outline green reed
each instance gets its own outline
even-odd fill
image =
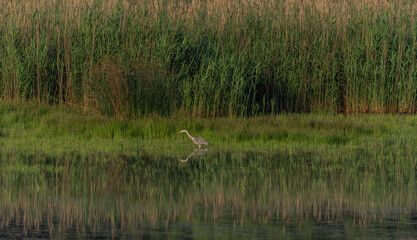
[[[266,113],[323,111],[353,113],[364,112],[415,112],[416,87],[415,64],[416,36],[414,3],[406,0],[373,5],[372,1],[359,2],[295,1],[276,1],[260,2],[248,0],[241,3],[209,1],[204,2],[184,1],[169,3],[160,0],[132,2],[123,0],[101,1],[76,1],[56,0],[33,3],[0,1],[1,34],[0,62],[1,74],[0,97],[7,101],[34,100],[45,103],[64,104],[96,113],[124,118],[140,117],[148,114],[170,115],[178,112],[193,116],[249,116]]]

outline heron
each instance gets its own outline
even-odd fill
[[[210,142],[204,139],[199,137],[195,137],[191,136],[187,130],[182,130],[177,133],[181,133],[185,132],[188,136],[190,138],[194,141],[193,142],[199,146],[200,149],[201,147],[201,145],[209,145],[210,143]]]

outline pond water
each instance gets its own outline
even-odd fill
[[[229,152],[195,149],[176,156],[156,156],[139,152],[133,156],[118,154],[113,155],[96,153],[87,156],[72,152],[55,157],[43,154],[0,153],[0,238],[62,238],[77,237],[81,238],[190,239],[279,239],[304,238],[312,239],[369,238],[409,238],[417,236],[416,171],[414,158],[406,156],[402,159],[393,159],[383,152],[376,153],[359,148],[347,151],[330,151],[326,155],[309,152],[279,152],[275,153]]]

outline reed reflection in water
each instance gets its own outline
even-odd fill
[[[0,192],[0,237],[52,237],[67,236],[141,238],[163,235],[177,237],[205,238],[220,237],[231,238],[278,237],[334,237],[367,236],[363,234],[374,236],[414,236],[417,232],[415,172],[411,161],[394,162],[383,158],[378,158],[378,164],[370,164],[369,155],[359,149],[355,151],[332,153],[332,160],[308,152],[294,154],[289,152],[270,154],[219,152],[207,154],[191,153],[193,161],[189,161],[185,164],[172,157],[156,157],[139,153],[135,157],[122,155],[112,156],[99,154],[84,156],[74,153],[57,156],[14,154],[2,154],[0,164],[1,177]],[[356,161],[346,161],[355,156]]]

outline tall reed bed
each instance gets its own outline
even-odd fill
[[[417,46],[416,3],[407,0],[383,1],[368,0],[340,1],[313,0],[227,1],[212,0],[200,1],[190,0],[170,1],[158,0],[144,1],[114,0],[104,1],[92,0],[12,1],[0,0],[0,96],[5,101],[32,100],[54,104],[64,104],[102,114],[124,118],[134,118],[150,114],[169,115],[176,113],[200,117],[243,116],[281,112],[299,112],[322,111],[351,113],[374,112],[415,112],[417,92]]]

